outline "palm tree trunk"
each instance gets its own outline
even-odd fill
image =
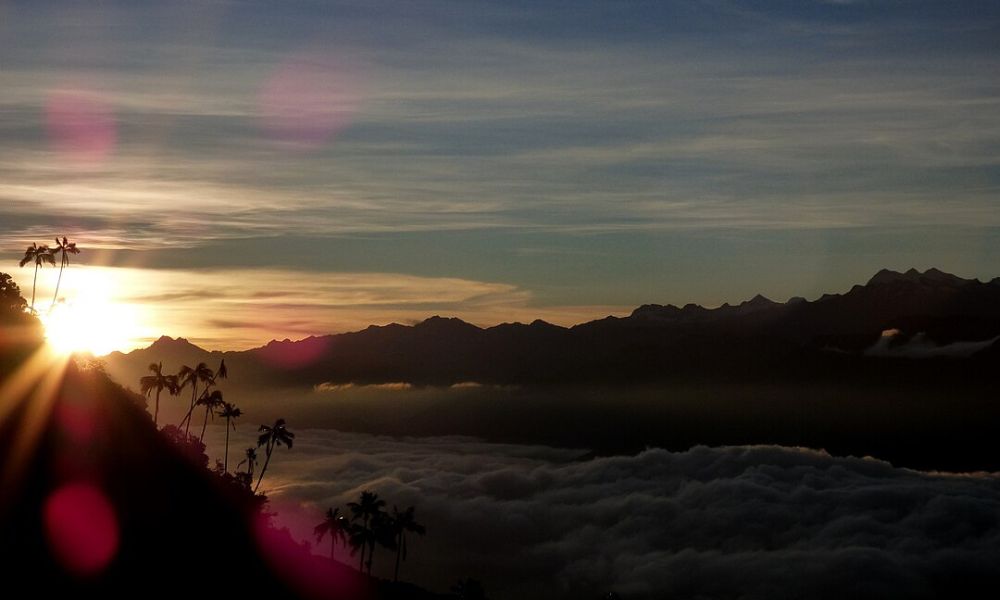
[[[33,285],[31,306],[31,310],[34,314],[34,309],[35,297],[37,281],[37,274],[39,265],[37,261],[36,262],[35,270],[34,272]]]
[[[63,273],[63,269],[66,263],[66,257],[64,253],[61,263],[54,294],[52,303],[49,310],[50,314],[53,309],[58,298],[58,293],[61,282],[61,277]]]
[[[369,557],[367,563],[367,574],[371,577],[373,557],[375,546],[375,542],[373,538],[370,545]]]
[[[189,410],[186,415],[182,423],[186,421],[185,434],[188,436],[191,417],[195,404],[195,397],[197,384],[195,383],[192,387],[192,396],[190,405]]]
[[[403,538],[403,534],[401,531],[397,539],[397,552],[394,573],[394,583],[398,581],[398,576],[400,565],[400,559],[402,550]]]
[[[200,441],[203,441],[204,435],[207,428],[207,423],[210,411],[210,407],[206,405],[205,418],[204,416],[203,427],[200,438]]]
[[[225,473],[228,473],[228,451],[230,432],[230,420],[227,416],[226,423],[226,437],[225,448],[224,469]]]
[[[265,462],[262,468],[259,476],[258,481],[254,489],[254,494],[258,490],[270,460],[272,452],[272,448],[269,442],[266,449],[266,457]]]
[[[154,428],[158,422],[158,415],[160,398],[160,394],[163,389],[158,389],[157,392],[155,404],[154,419]]]
[[[359,573],[364,573],[364,562],[366,550],[367,542],[363,537],[361,548],[359,566]],[[367,535],[368,527],[368,517],[366,514],[363,521],[363,530]]]
[[[331,535],[331,561],[335,561],[334,555],[335,551],[336,543],[336,537],[335,535]]]

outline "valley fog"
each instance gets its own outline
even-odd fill
[[[632,454],[650,446],[682,451],[696,445],[776,444],[824,449],[836,456],[873,456],[899,466],[921,469],[959,471],[1000,470],[998,444],[992,426],[1000,416],[990,391],[979,385],[908,385],[897,380],[860,385],[822,381],[796,384],[720,383],[625,387],[571,386],[535,387],[462,385],[449,387],[415,387],[399,384],[374,386],[254,387],[234,385],[235,379],[221,384],[225,397],[243,407],[242,428],[285,418],[293,428],[305,426],[384,435],[409,436],[464,435],[502,443],[537,444],[577,448],[599,455]],[[161,398],[161,422],[178,422],[189,401],[183,396]],[[204,411],[196,410],[192,430],[200,429]]]
[[[412,538],[402,576],[431,589],[445,590],[462,576],[479,579],[491,598],[595,598],[610,590],[629,598],[694,597],[788,598],[799,597],[915,597],[967,590],[991,573],[1000,555],[1000,482],[994,474],[938,475],[897,468],[877,459],[837,458],[821,451],[770,446],[695,447],[682,453],[650,448],[632,456],[587,457],[585,451],[539,445],[489,443],[470,437],[392,437],[302,427],[291,450],[277,449],[262,484],[279,523],[326,556],[330,551],[329,539],[316,545],[312,530],[328,507],[344,507],[364,490],[374,490],[392,506],[416,506],[418,519],[427,526],[427,536]],[[248,420],[231,436],[230,468],[256,438]],[[224,430],[210,425],[207,437],[209,456],[222,458]],[[391,577],[393,553],[378,551],[373,571]],[[357,560],[340,546],[335,556],[351,565]],[[865,572],[863,581],[842,576],[849,571]]]

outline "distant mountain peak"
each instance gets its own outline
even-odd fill
[[[541,319],[536,319],[531,322],[529,326],[536,328],[561,328],[558,326],[548,322]]]
[[[888,269],[883,268],[870,278],[866,285],[870,286],[873,285],[879,285],[896,282],[905,279],[904,274]]]
[[[756,294],[752,299],[742,302],[739,306],[750,307],[763,307],[773,305],[777,303],[766,297],[761,294]]]
[[[936,268],[932,267],[922,273],[913,267],[902,273],[888,269],[879,270],[868,282],[866,286],[891,284],[904,282],[955,285],[960,285],[971,281],[942,271]]]
[[[183,347],[198,347],[186,339],[182,337],[173,338],[167,335],[163,335],[150,345],[150,348],[157,348],[172,347],[176,348]]]
[[[658,317],[667,314],[671,314],[679,312],[680,310],[677,306],[670,304],[666,305],[654,304],[643,304],[632,311],[631,317],[643,318],[646,317]]]
[[[464,331],[479,330],[480,328],[463,320],[456,317],[444,317],[435,315],[427,319],[414,325],[414,329],[421,330],[448,331]]]

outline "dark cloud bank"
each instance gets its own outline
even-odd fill
[[[653,448],[634,456],[584,457],[578,451],[539,446],[486,443],[472,438],[449,437],[400,439],[324,430],[302,430],[293,451],[277,456],[269,486],[273,504],[294,532],[305,538],[326,506],[341,506],[363,489],[375,489],[392,504],[415,505],[430,534],[413,544],[403,575],[434,589],[445,589],[461,575],[480,578],[494,598],[595,598],[612,589],[624,598],[821,598],[970,596],[976,585],[1000,583],[995,567],[1000,559],[1000,479],[994,474],[934,474],[901,469],[875,459],[834,457],[821,451],[773,446],[699,447],[676,453]],[[390,556],[376,555],[376,570],[389,568]]]

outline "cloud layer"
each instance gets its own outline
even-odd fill
[[[932,597],[956,585],[996,578],[994,566],[1000,557],[1000,482],[994,474],[938,475],[899,469],[875,459],[837,458],[820,451],[778,447],[696,447],[678,454],[651,448],[636,456],[583,458],[578,451],[546,447],[492,444],[469,438],[394,439],[326,430],[301,430],[294,449],[275,457],[265,485],[284,522],[305,539],[327,506],[342,506],[364,489],[375,489],[392,504],[416,506],[429,535],[413,543],[403,576],[441,590],[463,575],[480,578],[495,598],[594,597],[611,589],[626,598]],[[384,574],[391,561],[387,552],[374,560]]]
[[[797,7],[783,2],[747,9],[717,3],[620,9],[610,16],[599,3],[579,2],[573,18],[551,8],[471,7],[432,2],[416,15],[394,6],[356,10],[348,3],[277,9],[256,2],[239,8],[179,2],[167,10],[151,7],[9,7],[0,37],[5,63],[0,123],[0,197],[7,234],[29,235],[34,206],[44,202],[51,215],[87,232],[109,230],[125,246],[193,245],[234,236],[507,228],[535,228],[556,233],[732,227],[777,229],[912,224],[998,225],[992,206],[1000,132],[991,37],[999,17],[987,3],[979,18],[907,7],[881,12],[859,5]],[[90,132],[107,142],[94,154]],[[311,123],[288,122],[288,116],[306,114]],[[283,25],[259,30],[264,21]]]

